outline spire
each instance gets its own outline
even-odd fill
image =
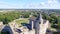
[[[41,13],[40,15],[40,19],[39,17],[41,24],[43,24],[43,19]]]
[[[43,21],[41,13],[40,12],[36,20],[40,22],[41,23],[43,23]]]
[[[42,16],[40,12],[36,20],[38,20],[42,19]]]
[[[42,19],[42,15],[40,13],[40,19]]]

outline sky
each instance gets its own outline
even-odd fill
[[[0,9],[60,9],[60,0],[0,0]]]

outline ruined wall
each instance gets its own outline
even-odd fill
[[[45,21],[47,22],[44,24],[40,24],[40,32],[38,33],[42,34],[46,34],[46,31],[49,26],[49,21]]]
[[[23,34],[35,34],[35,30],[34,29],[32,30],[23,32]]]

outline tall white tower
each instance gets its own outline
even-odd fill
[[[30,26],[31,31],[34,27],[34,23],[33,25],[34,22],[32,18],[33,17],[33,13],[30,14],[32,15],[28,16],[31,18],[29,20]]]
[[[35,34],[40,34],[41,32],[41,30],[40,27],[41,29],[40,25],[44,23],[43,22],[42,15],[40,13],[36,20],[35,25]]]

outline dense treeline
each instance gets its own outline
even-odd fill
[[[55,13],[49,14],[49,15],[45,13],[43,13],[43,18],[49,20],[51,24],[52,22],[54,24],[58,23],[58,16],[55,15]]]
[[[0,13],[0,21],[1,21],[5,24],[7,24],[12,21],[19,18],[21,14],[22,16],[23,14],[24,18],[28,18],[30,13],[31,12],[19,12],[15,11],[17,12],[10,12],[4,13]]]
[[[47,15],[49,14],[43,13],[42,16],[43,14],[43,19],[49,20],[49,22],[50,22],[52,27],[58,29],[60,29],[60,16],[58,16],[54,13]]]
[[[19,13],[13,12],[10,12],[2,14],[0,12],[0,21],[3,21],[4,24],[8,24],[6,23],[10,22],[15,19],[19,18]]]

